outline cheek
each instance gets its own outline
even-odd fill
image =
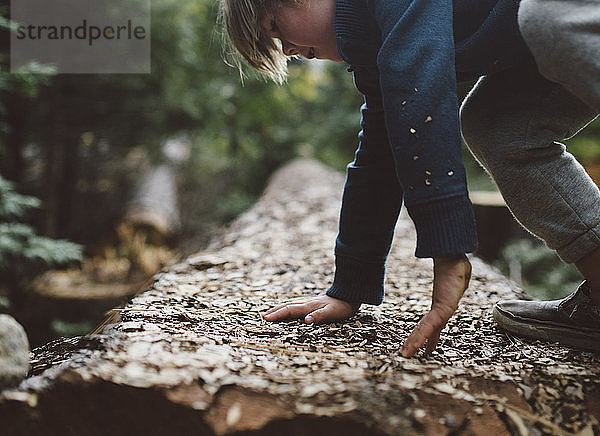
[[[282,35],[287,41],[296,45],[309,46],[314,39],[313,35],[315,30],[309,19],[302,14],[297,10],[287,8],[283,8],[277,19],[277,24]]]
[[[309,39],[306,35],[306,30],[303,26],[288,25],[290,26],[280,27],[282,35],[287,41],[296,45],[308,45]]]

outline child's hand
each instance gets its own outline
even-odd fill
[[[278,321],[286,319],[290,319],[303,318],[307,324],[313,323],[318,324],[344,320],[355,314],[358,310],[361,303],[352,303],[324,295],[287,302],[279,305],[268,310],[262,317],[268,321]]]
[[[465,255],[455,256],[456,257],[434,258],[434,275],[432,305],[430,312],[422,318],[402,346],[401,352],[404,357],[411,357],[427,342],[426,352],[430,353],[436,348],[441,331],[457,308],[459,302],[468,286],[471,274],[471,264]]]

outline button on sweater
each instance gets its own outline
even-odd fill
[[[468,196],[463,161],[457,95],[457,77],[475,77],[496,72],[517,64],[529,55],[518,30],[517,21],[518,0],[337,0],[335,24],[339,53],[354,73],[355,85],[364,96],[358,145],[354,161],[348,165],[340,218],[340,226],[335,248],[336,266],[334,281],[326,295],[349,301],[377,304],[383,302],[385,266],[399,212],[404,203],[415,225],[417,234],[416,257],[441,257],[473,252],[477,244],[473,212]]]

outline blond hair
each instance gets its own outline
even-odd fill
[[[287,58],[282,51],[280,41],[268,35],[262,25],[268,12],[284,4],[296,4],[299,0],[221,0],[219,15],[221,23],[225,28],[229,41],[229,47],[234,49],[253,67],[278,83],[284,82],[287,76]],[[234,51],[229,50],[234,65],[241,71],[241,64],[239,56],[235,56]]]

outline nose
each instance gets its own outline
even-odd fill
[[[300,51],[292,44],[284,40],[282,40],[282,49],[283,53],[287,56],[292,56],[300,54]]]

